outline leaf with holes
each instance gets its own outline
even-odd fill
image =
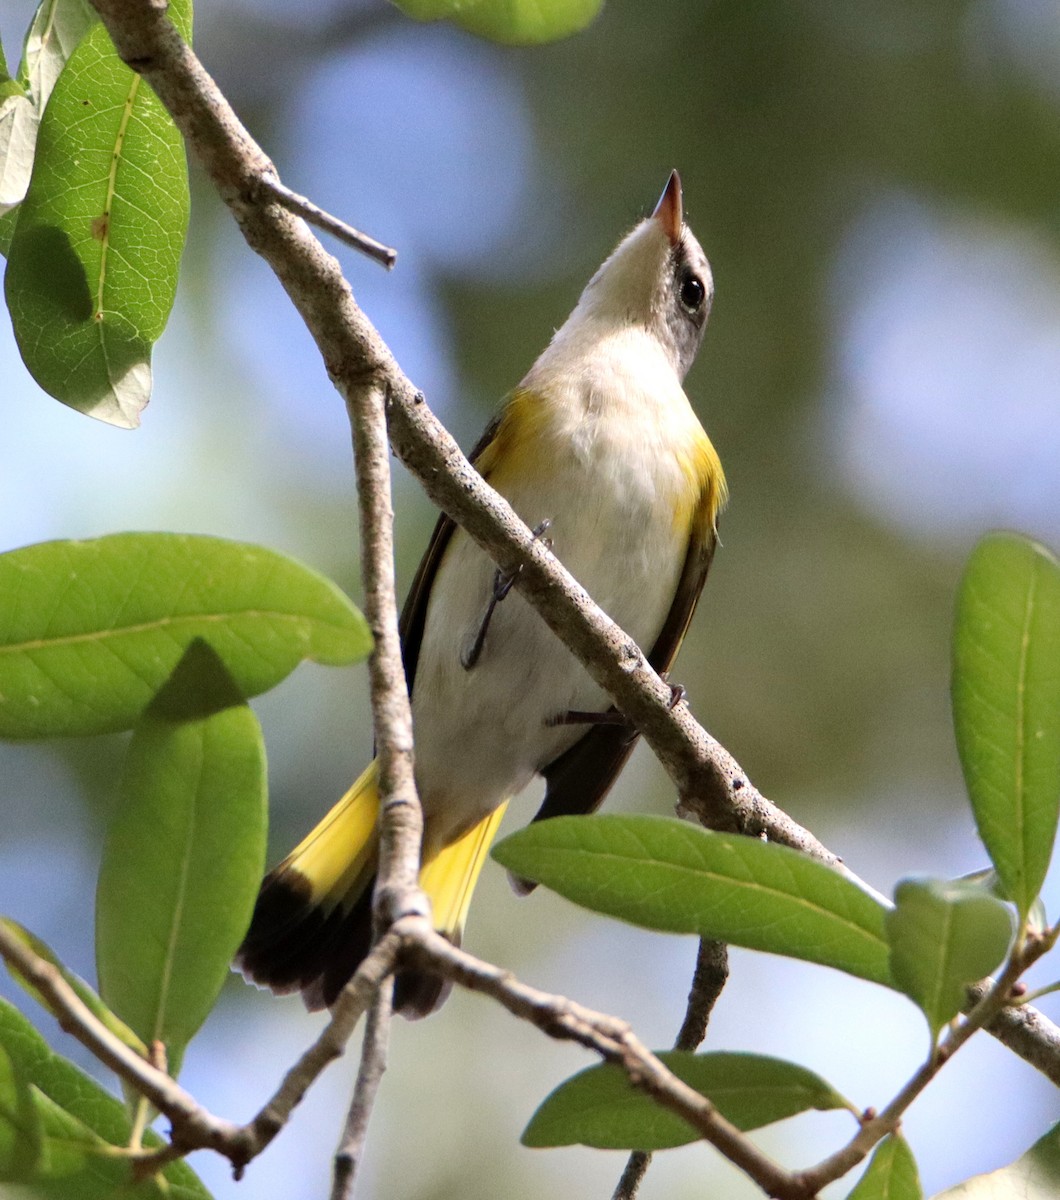
[[[358,661],[367,655],[372,643],[364,618],[337,586],[308,568],[276,552],[238,542],[193,535],[144,533],[114,535],[93,540],[49,542],[0,555],[0,738],[16,739],[97,734],[131,728],[192,641],[206,639],[221,657],[242,695],[253,696],[276,685],[304,658],[331,665]]]
[[[41,120],[29,190],[21,204],[9,250],[5,289],[19,350],[28,369],[42,388],[69,406],[121,427],[135,427],[151,393],[151,348],[164,329],[173,301],[189,212],[187,170],[182,139],[149,85],[120,61],[103,25],[95,24],[79,44],[59,76]],[[190,0],[175,0],[168,11],[185,35],[190,27]]]
[[[134,732],[124,768],[119,809],[108,831],[97,891],[97,966],[103,1000],[147,1043],[164,1042],[174,1075],[185,1047],[210,1010],[227,976],[231,961],[249,922],[264,864],[266,825],[265,749],[256,717],[241,699],[216,655],[201,643],[189,650]]]
[[[559,1085],[538,1108],[524,1132],[522,1143],[533,1148],[580,1144],[597,1148],[653,1151],[688,1144],[702,1136],[692,1126],[633,1086],[624,1070],[610,1063],[587,1068]],[[853,1109],[851,1105],[825,1081],[807,1069],[784,1060],[753,1054],[718,1052],[703,1054],[667,1050],[657,1056],[678,1078],[714,1103],[721,1115],[742,1131],[750,1131],[810,1110]]]
[[[1047,549],[1017,534],[994,534],[984,539],[973,552],[960,585],[954,630],[952,697],[957,744],[977,825],[1007,896],[1025,916],[1038,896],[1050,861],[1060,812],[1060,563]]]
[[[515,874],[542,883],[580,905],[651,929],[692,934],[827,965],[874,982],[892,986],[888,964],[888,948],[883,926],[884,906],[838,872],[795,851],[747,837],[710,832],[675,819],[643,815],[598,815],[554,818],[534,824],[508,837],[495,848],[494,857]]]

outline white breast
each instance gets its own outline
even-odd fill
[[[533,444],[511,465],[500,463],[495,472],[498,488],[531,527],[548,518],[555,554],[594,598],[643,648],[650,648],[669,611],[687,548],[688,529],[677,528],[674,517],[690,487],[676,450],[696,437],[699,427],[671,367],[648,335],[628,328],[588,347],[553,343],[524,383],[545,405]],[[607,698],[533,610],[514,590],[496,607],[478,664],[466,671],[459,660],[476,636],[492,592],[495,567],[461,530],[455,533],[436,575],[413,690],[417,776],[428,824],[427,844],[444,844],[526,785],[532,777],[585,733],[584,727],[552,727],[546,722],[570,709],[597,711],[610,707]]]

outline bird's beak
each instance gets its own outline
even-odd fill
[[[676,246],[680,241],[683,223],[681,176],[674,169],[652,215],[659,222],[671,245]]]

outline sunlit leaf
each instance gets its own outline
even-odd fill
[[[75,1129],[55,1115],[56,1110],[67,1115],[111,1147],[128,1145],[131,1122],[122,1104],[67,1060],[52,1051],[34,1027],[12,1006],[0,997],[0,1047],[7,1055],[21,1081],[52,1102],[50,1107],[34,1104],[38,1120],[50,1116],[53,1128],[66,1126],[68,1134]],[[210,1200],[209,1193],[186,1163],[178,1160],[164,1168],[165,1194],[171,1200]],[[163,1194],[158,1184],[142,1183],[136,1191],[129,1190],[128,1173],[123,1169],[120,1195],[153,1200]],[[50,1193],[54,1200],[81,1200],[80,1188],[76,1192],[68,1179],[58,1192]],[[162,1145],[159,1136],[149,1129],[144,1135],[144,1144],[149,1147]],[[111,1196],[115,1195],[117,1176],[110,1175]]]
[[[982,540],[970,558],[959,591],[954,633],[953,704],[957,743],[978,828],[1008,896],[1025,915],[1038,895],[1050,860],[1060,811],[1060,564],[1046,548],[1014,534],[994,534]]]
[[[30,180],[40,119],[61,70],[91,24],[99,18],[84,0],[42,0],[27,33],[22,61],[16,79],[11,81],[3,67],[4,82],[0,82],[0,215],[23,200]],[[9,237],[6,227],[0,234],[0,250],[6,254]]]
[[[923,1195],[915,1160],[907,1144],[900,1136],[892,1135],[881,1141],[874,1152],[867,1169],[849,1196],[847,1200],[922,1200]]]
[[[502,43],[524,45],[543,43],[566,37],[583,29],[592,21],[602,6],[603,0],[393,0],[409,16],[423,21],[449,20],[472,33]]]
[[[119,59],[104,27],[96,23],[77,46],[57,80],[41,120],[29,190],[21,205],[9,251],[5,289],[19,350],[28,369],[43,389],[72,407],[120,427],[134,427],[151,394],[151,348],[164,329],[173,301],[189,211],[186,163],[182,139],[150,87]],[[175,0],[168,12],[186,30],[190,20],[189,0]]]
[[[928,1021],[933,1041],[947,1022],[958,1013],[965,999],[967,985],[989,975],[1003,960],[1014,932],[1011,908],[991,894],[988,889],[966,881],[909,879],[899,882],[895,892],[895,908],[886,914],[885,923],[891,946],[891,970],[895,983],[921,1007]]]
[[[100,20],[94,10],[85,0],[42,0],[29,27],[17,76],[18,81],[32,98],[38,110],[42,111],[47,104],[60,73],[89,28]]]
[[[336,665],[364,658],[371,646],[365,619],[334,584],[295,561],[259,547],[202,536],[145,533],[115,535],[94,540],[43,543],[0,555],[0,737],[12,739],[93,734],[131,728],[192,641],[204,638],[216,650],[243,695],[253,696],[278,684],[303,658]]]
[[[0,925],[38,956],[53,966],[78,997],[101,1023],[123,1042],[142,1056],[146,1056],[148,1052],[145,1043],[105,1005],[94,989],[61,962],[47,944],[17,923],[6,918],[0,918]],[[15,979],[35,1000],[58,1016],[46,998],[8,962],[8,968]]]
[[[97,892],[97,965],[103,999],[149,1044],[157,1040],[166,1045],[171,1072],[175,1073],[183,1050],[210,1010],[229,972],[231,961],[249,922],[264,866],[266,827],[265,749],[255,715],[238,697],[214,653],[202,644],[192,647],[133,734],[122,780],[121,803],[108,832]],[[185,718],[184,710],[199,711],[214,708],[208,715]]]
[[[518,875],[543,884],[584,907],[657,930],[692,934],[828,965],[874,982],[891,985],[882,905],[837,872],[790,849],[750,838],[710,832],[675,819],[642,815],[558,817],[537,823],[508,837],[493,850],[497,860]]]
[[[588,1068],[560,1084],[538,1108],[521,1138],[525,1145],[535,1147],[581,1144],[604,1149],[657,1150],[691,1143],[701,1136],[695,1129],[631,1084],[625,1071],[611,1063]],[[812,1109],[825,1110],[852,1107],[830,1085],[809,1070],[784,1060],[750,1054],[716,1052],[707,1054],[667,1051],[657,1055],[680,1080],[711,1100],[723,1117],[746,1132]]]
[[[1016,1161],[998,1170],[971,1178],[937,1195],[934,1200],[1055,1200],[1060,1194],[1060,1125],[1056,1125]]]
[[[20,86],[3,71],[0,75],[0,214],[5,213],[19,203],[25,194],[32,168],[36,126],[32,102]]]

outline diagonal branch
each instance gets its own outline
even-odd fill
[[[331,1200],[351,1200],[357,1171],[363,1155],[369,1121],[377,1093],[386,1065],[393,997],[393,976],[389,976],[380,987],[366,1023],[360,1068],[340,1145],[334,1160]]]
[[[165,16],[165,0],[92,0],[124,61],[147,78],[232,212],[248,244],[271,265],[318,345],[331,378],[347,402],[369,380],[386,389],[391,445],[433,501],[451,515],[504,570],[520,567],[515,585],[642,733],[677,787],[682,809],[709,827],[734,829],[792,846],[836,867],[837,857],[756,790],[733,757],[697,723],[684,703],[671,710],[672,691],[655,673],[638,647],[603,613],[497,493],[481,479],[398,366],[385,343],[357,305],[335,259],[326,252],[304,224],[279,205],[261,200],[262,178],[277,175],[274,166],[239,121],[205,69]],[[991,1024],[991,1033],[1060,1083],[1060,1029],[1030,1007]]]

